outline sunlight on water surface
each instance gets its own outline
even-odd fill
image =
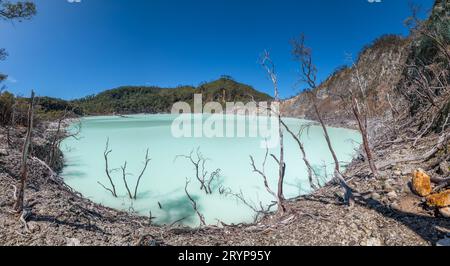
[[[209,224],[217,224],[218,220],[229,223],[252,222],[254,214],[252,210],[231,196],[219,193],[219,187],[238,194],[242,191],[248,201],[258,206],[262,203],[267,206],[275,199],[266,191],[260,176],[254,172],[250,164],[250,155],[254,156],[257,167],[261,167],[266,150],[260,146],[264,139],[247,137],[241,138],[173,138],[171,131],[171,125],[176,116],[170,115],[136,115],[127,117],[95,117],[81,119],[82,129],[78,139],[69,138],[64,141],[61,147],[65,155],[66,165],[63,171],[63,176],[67,184],[93,201],[107,206],[127,211],[134,211],[147,217],[151,211],[155,223],[168,224],[181,219],[185,225],[194,226],[198,225],[199,221],[184,191],[186,178],[192,179],[188,189]],[[286,132],[285,139],[286,165],[285,197],[291,198],[310,192],[306,169],[297,144]],[[324,178],[331,175],[333,168],[332,159],[323,136],[323,130],[316,125],[309,128],[303,135],[302,139],[305,144],[307,155],[317,174]],[[221,176],[213,185],[214,191],[213,195],[206,195],[195,178],[194,166],[184,158],[174,159],[179,155],[186,155],[199,147],[203,156],[209,158],[206,167],[209,173],[220,168]],[[354,153],[354,149],[361,140],[358,132],[346,129],[330,128],[330,134],[340,162],[350,162]],[[131,191],[142,168],[147,147],[149,148],[151,161],[147,170],[142,179],[137,200],[133,201],[128,198],[122,179],[121,167],[126,160],[128,164],[127,170]],[[105,185],[109,184],[105,171],[104,150],[108,138],[111,151],[109,158],[111,174],[116,185],[119,197],[115,198],[98,184],[99,181]],[[272,189],[276,191],[277,181],[277,163],[270,157],[265,168]],[[286,123],[296,132],[309,121],[287,118]],[[227,116],[226,119],[248,124],[250,122],[235,116]],[[278,148],[270,149],[270,153],[278,154]]]

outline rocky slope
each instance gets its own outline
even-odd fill
[[[283,215],[269,215],[255,225],[231,225],[211,226],[193,229],[181,227],[177,225],[165,226],[152,225],[148,218],[103,207],[84,198],[69,187],[56,175],[36,159],[30,160],[30,176],[26,194],[26,204],[31,213],[27,220],[28,231],[18,215],[12,212],[14,189],[12,185],[17,183],[21,153],[19,148],[23,129],[13,135],[20,137],[14,139],[15,147],[6,147],[4,140],[5,136],[2,128],[0,137],[0,245],[48,245],[52,246],[77,245],[89,246],[94,245],[128,246],[143,245],[147,246],[164,245],[258,245],[280,246],[285,245],[341,245],[345,246],[374,245],[390,245],[394,246],[407,245],[433,245],[450,235],[450,220],[436,216],[432,209],[426,210],[420,207],[422,203],[421,197],[415,195],[408,186],[411,180],[410,173],[420,165],[414,163],[390,166],[381,172],[383,179],[367,179],[368,167],[363,161],[356,161],[351,165],[347,173],[351,185],[361,193],[362,197],[358,199],[355,206],[351,208],[345,207],[337,196],[342,192],[333,182],[312,195],[288,201],[288,212]],[[386,160],[394,160],[412,151],[409,145],[399,145],[392,150],[384,151]],[[35,148],[45,149],[46,137],[54,126],[38,128],[35,132]],[[420,142],[421,152],[429,148],[427,143],[434,140],[428,139]]]
[[[377,116],[381,114],[389,108],[387,97],[393,91],[401,77],[403,67],[409,55],[408,48],[411,40],[392,35],[388,35],[378,39],[371,45],[366,47],[360,54],[358,59],[354,65],[349,67],[343,67],[337,70],[324,82],[316,89],[318,100],[319,109],[330,124],[338,124],[353,119],[349,109],[341,99],[340,95],[347,93],[351,90],[355,91],[359,90],[357,80],[357,73],[366,81],[368,102],[373,116]],[[316,118],[310,99],[306,93],[303,93],[293,98],[284,101],[282,105],[282,111],[287,116],[298,117],[315,120]]]

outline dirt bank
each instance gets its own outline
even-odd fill
[[[20,157],[20,149],[25,129],[13,129],[13,145],[7,146],[5,128],[0,128],[0,245],[163,245],[433,245],[439,240],[450,234],[450,220],[439,216],[433,209],[423,209],[422,199],[414,195],[409,188],[409,174],[416,168],[425,166],[415,163],[396,165],[389,165],[379,174],[384,177],[376,180],[369,178],[368,166],[362,161],[354,161],[347,172],[351,185],[362,194],[353,208],[344,207],[339,199],[340,189],[331,183],[312,195],[293,200],[288,203],[288,212],[282,216],[267,216],[257,225],[247,225],[216,227],[197,229],[183,228],[176,225],[163,227],[152,225],[147,217],[141,217],[100,206],[84,198],[65,185],[63,181],[42,164],[38,153],[34,154],[39,158],[30,160],[30,179],[26,194],[26,200],[32,214],[27,220],[28,233],[23,223],[19,220],[20,216],[11,212],[13,202],[14,186],[18,181],[18,176]],[[377,149],[380,165],[390,160],[394,161],[411,152],[421,154],[436,140],[430,137],[418,144],[419,148],[413,151],[410,143],[394,144],[385,149]],[[34,150],[45,150],[50,126],[46,125],[36,130],[34,138]]]

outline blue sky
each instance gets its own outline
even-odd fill
[[[257,62],[260,53],[265,49],[269,50],[277,66],[281,95],[286,98],[293,95],[302,88],[295,85],[297,77],[296,63],[292,61],[290,40],[304,32],[319,70],[319,79],[324,79],[336,68],[346,63],[345,54],[350,53],[356,55],[362,47],[381,35],[389,33],[408,35],[402,21],[410,14],[407,0],[384,0],[380,3],[371,3],[367,0],[83,0],[79,3],[71,3],[67,0],[36,0],[38,14],[33,20],[20,23],[0,22],[0,47],[6,48],[10,56],[0,64],[0,72],[10,76],[6,84],[11,92],[24,95],[34,88],[38,94],[68,99],[81,97],[123,85],[153,85],[167,87],[182,85],[197,85],[204,81],[211,81],[223,75],[229,75],[262,91],[272,94],[271,85],[264,72]],[[433,0],[416,0],[426,11],[432,7]]]

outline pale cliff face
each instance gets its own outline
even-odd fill
[[[328,78],[317,90],[318,102],[319,107],[325,118],[330,121],[351,119],[352,115],[346,107],[339,96],[347,91],[357,89],[357,83],[355,79],[357,68],[361,77],[367,81],[367,92],[369,105],[374,115],[380,114],[388,109],[387,95],[392,96],[392,92],[400,79],[404,65],[408,56],[409,50],[408,51],[409,40],[389,37],[386,37],[379,40],[363,51],[354,67],[341,69]],[[289,116],[311,119],[316,119],[311,103],[307,96],[303,93],[294,98],[284,101],[281,109],[284,115]]]

